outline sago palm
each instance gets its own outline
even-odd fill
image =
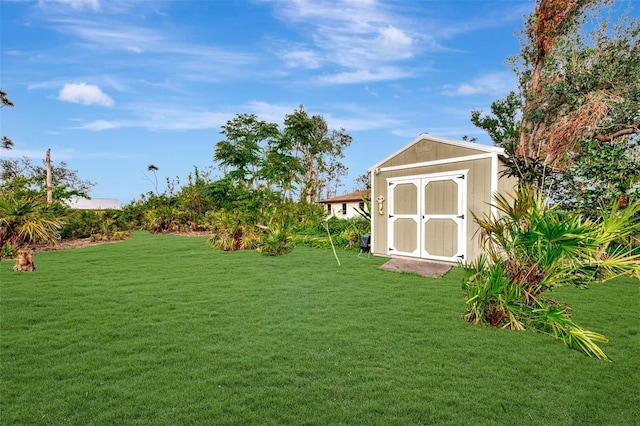
[[[571,320],[570,308],[544,295],[547,290],[566,285],[586,285],[595,281],[605,281],[619,275],[630,274],[640,277],[640,254],[634,254],[620,242],[630,235],[636,235],[640,229],[640,200],[622,209],[616,204],[602,214],[602,218],[596,221],[547,205],[543,196],[527,187],[521,187],[511,201],[500,195],[496,196],[495,206],[498,214],[475,219],[481,227],[481,240],[487,254],[479,257],[474,263],[467,265],[464,283],[467,306],[465,319],[471,322],[518,330],[530,328],[544,332],[564,341],[567,345],[602,359],[608,359],[595,342],[606,342],[605,336],[582,329]]]
[[[0,195],[0,249],[6,244],[16,245],[17,246],[37,242],[55,241],[58,235],[58,232],[61,227],[61,218],[53,217],[48,214],[46,205],[39,197],[31,196],[16,197],[11,194]]]

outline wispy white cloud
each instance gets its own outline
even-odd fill
[[[127,126],[123,126],[124,122],[120,121],[110,121],[101,119],[99,120],[95,120],[84,124],[75,128],[95,131],[99,131],[117,128],[120,127],[129,127]]]
[[[325,83],[341,84],[395,79],[411,73],[409,72],[389,72],[392,63],[413,58],[419,50],[424,48],[424,39],[429,37],[410,30],[411,26],[406,25],[406,19],[396,14],[385,4],[374,0],[364,1],[339,1],[283,0],[274,2],[276,16],[298,27],[304,38],[305,42],[288,43],[284,41],[279,42],[284,48],[278,49],[278,54],[286,66],[313,69],[338,65],[342,69],[320,79]],[[382,72],[375,69],[386,70]]]
[[[285,116],[294,112],[300,105],[294,104],[289,104],[269,103],[269,102],[253,100],[238,108],[239,111],[248,111],[248,113],[254,114],[261,120],[276,123],[282,125]]]
[[[440,127],[427,126],[420,128],[399,128],[392,131],[394,135],[409,139],[411,139],[422,133],[427,133],[439,136],[448,137],[454,139],[462,140],[462,136],[475,137],[486,135],[486,133],[480,129],[472,126],[462,126]]]
[[[162,45],[163,36],[156,31],[142,27],[129,25],[125,23],[105,18],[98,22],[93,21],[87,18],[66,16],[52,19],[52,20],[58,31],[72,35],[84,43],[89,43],[107,50],[124,50],[135,53],[140,53],[147,50],[154,50],[157,46]]]
[[[116,103],[114,101],[110,96],[106,94],[96,85],[87,84],[84,82],[74,83],[66,84],[61,90],[59,94],[59,99],[63,101],[74,103],[81,103],[87,105],[98,105],[110,107]]]
[[[40,150],[18,149],[15,148],[10,150],[3,150],[5,149],[0,150],[0,159],[7,158],[19,159],[24,157],[32,159],[41,159],[45,158],[46,154],[46,150]]]
[[[253,100],[242,105],[230,106],[218,111],[198,111],[193,109],[149,103],[132,105],[125,107],[127,118],[101,119],[85,122],[72,128],[78,130],[104,131],[127,128],[140,128],[152,131],[176,131],[210,129],[216,129],[220,127],[236,115],[238,111],[256,115],[258,119],[283,125],[284,118],[299,108],[299,104],[273,103],[257,100]],[[329,127],[334,129],[345,128],[350,132],[402,126],[402,120],[388,114],[373,112],[351,105],[340,105],[328,107],[304,107],[309,115],[320,115],[324,117]]]
[[[62,5],[71,7],[72,9],[77,10],[90,9],[94,11],[100,11],[100,0],[39,0],[38,4],[40,7],[45,8],[53,6],[58,6]]]
[[[364,83],[382,81],[396,80],[398,79],[410,77],[413,75],[412,71],[397,67],[385,67],[378,69],[362,69],[321,76],[318,78],[319,82],[337,84]]]
[[[402,124],[401,120],[391,116],[383,114],[371,113],[362,114],[362,115],[347,117],[335,117],[329,113],[325,117],[330,127],[336,129],[342,128],[347,130],[348,132],[363,131],[376,129],[393,128]]]
[[[320,67],[323,61],[319,54],[313,50],[304,48],[296,49],[295,48],[288,51],[282,52],[280,54],[287,67],[296,68],[316,69]]]
[[[178,131],[216,128],[231,118],[230,114],[206,111],[195,111],[157,104],[136,104],[126,108],[128,118],[110,119],[100,119],[86,122],[72,128],[77,129],[97,131],[125,128],[141,128],[152,131]]]
[[[466,96],[486,94],[497,95],[505,94],[516,88],[516,79],[513,74],[504,72],[486,74],[476,78],[469,82],[465,82],[457,84],[449,84],[444,86],[441,94],[449,96]]]
[[[70,36],[73,44],[73,48],[67,47],[59,59],[72,66],[84,69],[87,54],[93,57],[99,56],[103,64],[107,64],[115,68],[124,68],[135,62],[135,66],[129,76],[145,69],[145,78],[149,79],[156,73],[178,76],[184,81],[219,81],[223,78],[237,78],[248,73],[262,72],[262,68],[252,68],[246,66],[253,63],[265,64],[259,51],[224,47],[213,44],[194,42],[185,36],[160,27],[154,27],[125,22],[121,19],[107,16],[98,21],[85,16],[70,16],[64,15],[49,19],[56,30]],[[121,51],[133,56],[118,55]]]
[[[282,48],[277,51],[286,66],[322,70],[320,82],[335,84],[365,83],[373,81],[393,80],[410,77],[419,73],[415,60],[428,61],[425,57],[428,53],[451,51],[446,42],[461,34],[488,28],[520,18],[524,9],[522,4],[504,7],[499,10],[490,10],[464,22],[444,17],[437,18],[431,11],[439,8],[425,2],[414,8],[410,5],[370,0],[274,0],[268,2],[274,6],[276,16],[296,28],[305,42],[288,43],[281,40]],[[467,85],[459,88],[447,86],[446,91],[452,94],[457,90],[462,94],[469,94],[474,91],[481,90],[480,86]],[[327,76],[327,69],[333,69]]]

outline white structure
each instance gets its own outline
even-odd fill
[[[356,217],[360,217],[356,209],[364,210],[365,207],[363,198],[369,199],[371,191],[369,190],[364,190],[319,201],[320,204],[324,205],[329,215],[339,218],[347,219]]]
[[[121,209],[121,205],[118,199],[102,198],[94,198],[90,199],[78,198],[68,200],[67,204],[73,209],[86,210],[94,210]]]

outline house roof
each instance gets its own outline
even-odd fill
[[[323,200],[321,200],[318,202],[324,204],[335,203],[339,203],[353,201],[362,201],[363,196],[366,198],[370,198],[371,190],[367,189],[368,190],[363,190],[354,192]]]
[[[505,156],[504,149],[499,147],[479,144],[465,141],[446,138],[429,134],[425,132],[421,134],[409,143],[398,150],[372,166],[368,170],[369,172],[380,166],[409,148],[414,145],[424,140],[426,140],[475,150],[487,153],[497,153],[498,155]]]

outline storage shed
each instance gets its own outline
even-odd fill
[[[494,193],[514,193],[516,178],[500,177],[505,167],[503,149],[496,147],[445,138],[423,133],[407,145],[370,168],[372,187],[372,231],[371,252],[376,255],[410,257],[450,262],[471,261],[480,253],[479,227],[473,219],[472,212],[480,217],[491,211]]]

